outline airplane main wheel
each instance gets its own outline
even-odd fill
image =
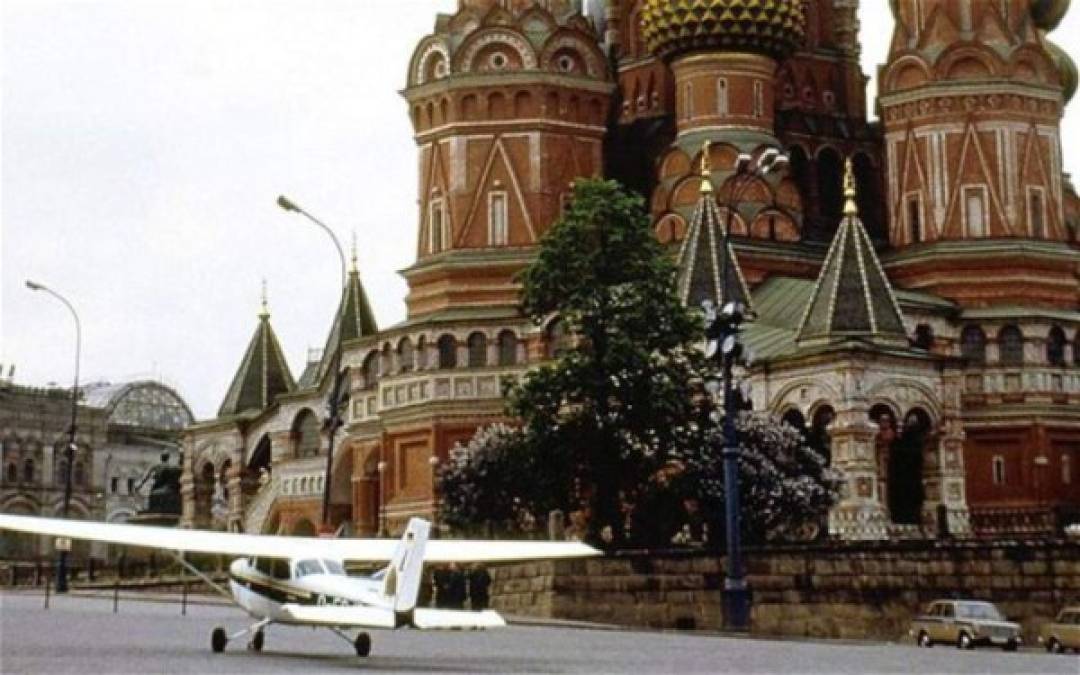
[[[260,652],[262,651],[264,644],[265,636],[263,630],[258,630],[253,636],[249,646],[253,651]]]
[[[211,637],[211,645],[213,653],[220,653],[224,651],[228,641],[228,637],[224,628],[219,626],[213,629]]]
[[[354,645],[357,655],[364,658],[370,654],[372,643],[370,635],[365,632],[361,632],[357,636],[354,642]]]

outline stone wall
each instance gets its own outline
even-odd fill
[[[753,595],[752,634],[895,640],[905,638],[909,622],[929,601],[941,597],[965,597],[994,601],[1009,618],[1022,622],[1026,639],[1033,641],[1039,624],[1051,618],[1064,604],[1080,602],[1080,543],[1060,541],[843,543],[749,550],[746,556],[748,579]],[[512,615],[526,615],[669,629],[718,630],[721,625],[722,559],[699,552],[652,554],[635,553],[588,560],[538,562],[493,568],[493,607]]]

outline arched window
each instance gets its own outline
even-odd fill
[[[986,336],[983,330],[979,326],[973,325],[968,325],[963,330],[961,336],[961,356],[966,360],[975,365],[983,365],[986,361]]]
[[[379,352],[371,352],[364,361],[363,367],[365,388],[370,389],[375,388],[379,380]]]
[[[801,433],[805,435],[807,432],[805,418],[801,412],[796,408],[791,408],[784,413],[781,417],[781,421],[787,424]]]
[[[15,483],[17,480],[17,476],[18,472],[16,464],[13,462],[7,464],[5,474],[6,481],[10,483]]]
[[[567,332],[565,322],[560,319],[556,319],[549,324],[546,333],[546,352],[548,358],[559,358],[566,352],[569,347],[569,336]]]
[[[29,483],[34,482],[35,478],[35,464],[32,458],[28,458],[24,461],[23,470],[23,481]],[[11,472],[11,478],[14,482],[14,464],[10,466]]]
[[[1047,338],[1046,353],[1047,362],[1051,365],[1056,366],[1066,366],[1065,350],[1066,344],[1066,337],[1064,331],[1058,326],[1053,326],[1050,330]]]
[[[398,354],[400,369],[403,372],[413,371],[415,359],[414,349],[411,340],[406,337],[399,342],[398,349]]]
[[[451,369],[457,367],[456,340],[452,335],[447,334],[440,337],[437,344],[438,347],[439,361],[438,365],[439,369]]]
[[[388,376],[393,374],[393,349],[389,342],[384,344],[380,361],[380,371],[383,376]]]
[[[827,464],[831,465],[831,438],[829,430],[835,417],[835,411],[830,405],[823,405],[814,412],[807,440],[809,445],[823,456]]]
[[[320,449],[320,443],[319,424],[314,414],[309,410],[305,409],[298,416],[293,426],[293,431],[296,442],[296,456],[300,458],[318,456]]]
[[[934,336],[932,328],[927,324],[919,324],[916,327],[913,343],[916,348],[928,351],[932,348],[934,340]]]
[[[1018,366],[1022,365],[1024,360],[1023,349],[1023,336],[1019,328],[1014,325],[1009,325],[1002,328],[998,336],[999,349],[1000,355],[999,359],[1001,365],[1008,366]]]
[[[517,362],[517,354],[518,342],[517,337],[512,330],[502,330],[498,336],[499,354],[499,365],[504,366],[515,365]]]
[[[479,332],[474,332],[469,336],[467,341],[468,351],[468,363],[469,367],[482,367],[487,365],[487,339],[485,335]]]

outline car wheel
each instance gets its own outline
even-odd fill
[[[927,632],[921,631],[918,636],[917,641],[918,647],[929,648],[933,646],[933,642]]]
[[[356,637],[354,643],[356,654],[361,657],[367,657],[371,651],[372,641],[370,635],[365,632],[361,632]]]
[[[973,642],[969,634],[965,632],[961,632],[958,637],[957,642],[957,648],[962,649],[968,650],[973,648]]]
[[[1048,641],[1046,647],[1047,651],[1051,653],[1063,653],[1064,650],[1061,644],[1057,639],[1052,637]]]
[[[1018,642],[1015,640],[1008,640],[1003,647],[1003,651],[1008,651],[1010,652],[1018,650]]]

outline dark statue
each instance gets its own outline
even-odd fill
[[[177,515],[181,514],[180,484],[182,467],[169,465],[170,454],[166,452],[161,455],[161,462],[148,470],[136,488],[138,492],[147,481],[152,480],[147,507],[141,514],[164,514]]]

